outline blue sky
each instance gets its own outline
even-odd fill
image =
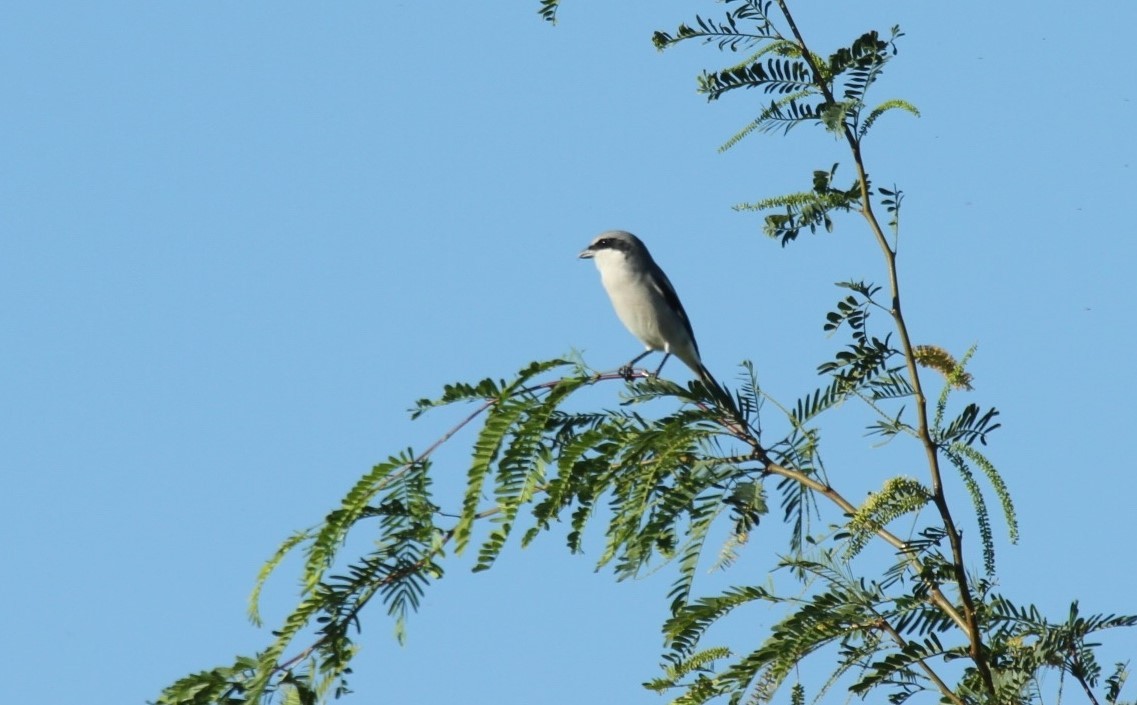
[[[445,412],[411,423],[405,410],[449,381],[505,376],[527,363],[580,349],[595,368],[615,368],[639,349],[611,313],[593,267],[575,256],[597,231],[624,227],[644,237],[682,295],[709,367],[726,380],[741,359],[754,360],[768,392],[787,402],[816,383],[815,367],[838,345],[820,330],[841,278],[884,279],[866,232],[853,221],[784,249],[761,235],[759,217],[732,212],[731,204],[805,188],[812,170],[848,160],[828,135],[802,128],[786,138],[756,136],[721,156],[715,149],[755,114],[763,95],[751,93],[708,104],[694,92],[696,72],[722,61],[710,46],[655,52],[650,33],[720,9],[710,3],[567,1],[557,28],[539,21],[536,0],[491,4],[220,2],[19,3],[0,9],[0,295],[2,454],[0,532],[5,568],[0,624],[9,702],[143,703],[176,677],[264,647],[269,635],[247,625],[244,603],[259,565],[291,531],[316,523],[367,467],[406,446],[425,447],[453,421]],[[1137,184],[1137,105],[1129,31],[1137,19],[1132,3],[913,3],[801,4],[798,22],[822,54],[866,30],[900,24],[907,35],[876,96],[908,98],[923,117],[886,116],[866,148],[873,177],[907,191],[900,261],[913,337],[960,353],[977,342],[975,400],[1001,408],[1004,427],[989,450],[1019,502],[1021,545],[998,544],[1003,591],[1061,617],[1074,597],[1090,612],[1135,612],[1131,504],[1137,489],[1126,444],[1136,423],[1131,274],[1137,255],[1129,204]],[[638,684],[655,676],[668,575],[621,583],[591,571],[597,552],[572,559],[556,534],[525,551],[509,551],[489,573],[469,575],[469,557],[456,560],[409,626],[408,646],[397,647],[380,608],[368,615],[352,682],[362,702],[662,702]],[[835,481],[864,492],[886,475],[917,472],[902,455],[869,453],[870,439],[835,432],[828,463]],[[465,435],[436,467],[443,492],[462,486]],[[295,581],[284,573],[265,596],[269,625],[293,604]],[[1104,663],[1137,655],[1137,633],[1110,635]],[[745,629],[760,633],[777,615],[757,613]],[[737,568],[740,581],[763,564],[761,553]]]

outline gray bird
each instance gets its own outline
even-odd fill
[[[578,257],[593,259],[600,273],[602,282],[618,317],[628,330],[648,348],[621,369],[628,374],[633,365],[654,351],[663,351],[665,355],[654,375],[659,374],[670,355],[678,356],[704,383],[711,384],[714,379],[702,363],[691,324],[675,291],[666,275],[655,262],[643,242],[631,233],[623,231],[607,231],[597,236]]]

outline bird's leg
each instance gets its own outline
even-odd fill
[[[653,377],[658,378],[663,366],[667,361],[672,354],[666,351],[663,359],[653,375]]]
[[[629,380],[633,377],[633,366],[638,362],[654,351],[649,348],[626,364],[617,371],[626,379]]]

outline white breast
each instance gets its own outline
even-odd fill
[[[660,330],[661,317],[658,312],[667,305],[658,293],[642,275],[629,268],[623,253],[611,250],[603,250],[596,253],[594,259],[600,272],[603,285],[619,318],[626,328],[647,347],[656,350],[668,350],[669,331]]]

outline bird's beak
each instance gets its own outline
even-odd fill
[[[593,250],[587,248],[579,254],[578,258],[585,259],[593,258],[595,254]]]

